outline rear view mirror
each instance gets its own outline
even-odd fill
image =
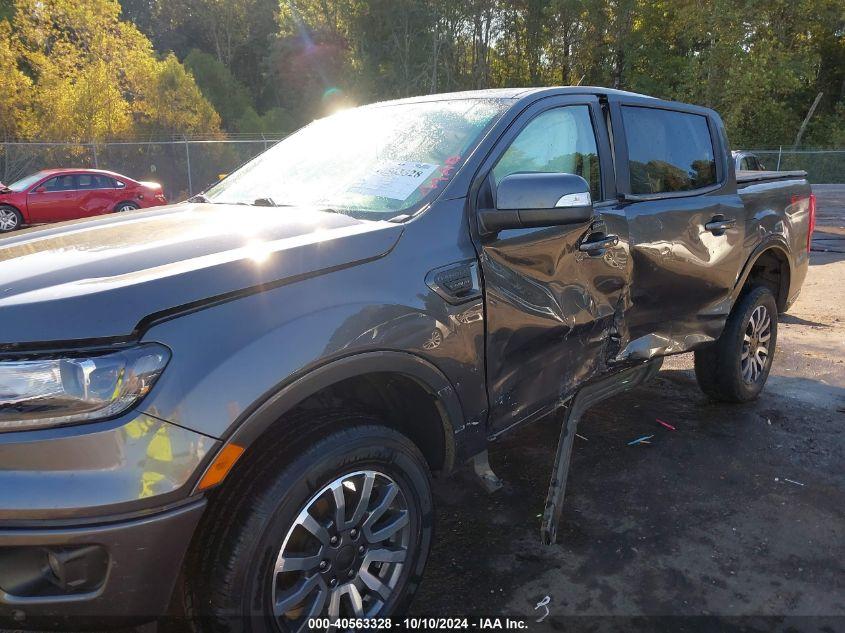
[[[581,176],[561,173],[515,173],[507,176],[501,180],[496,191],[496,208],[479,210],[479,228],[483,235],[493,234],[505,229],[543,227],[585,223],[593,218],[593,208],[588,184]]]

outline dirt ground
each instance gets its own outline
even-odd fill
[[[819,218],[808,277],[799,300],[783,318],[772,375],[759,401],[744,406],[711,403],[696,387],[690,354],[669,359],[655,381],[590,410],[579,426],[557,546],[545,547],[539,543],[539,523],[561,419],[551,417],[519,431],[493,446],[490,462],[507,486],[493,495],[486,495],[467,472],[437,486],[438,515],[436,544],[413,612],[426,616],[507,615],[527,617],[531,630],[776,630],[845,631],[845,443],[842,432],[845,407],[845,185],[817,187]],[[654,434],[650,445],[626,446],[631,439]],[[541,624],[535,622],[546,610],[535,606],[547,597],[550,614]],[[676,427],[675,432],[658,425],[657,417]]]

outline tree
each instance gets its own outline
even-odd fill
[[[0,138],[9,138],[26,137],[34,131],[35,126],[32,114],[25,106],[32,101],[32,81],[18,67],[15,53],[12,47],[10,24],[4,20],[0,20],[0,74],[3,78],[4,89],[0,91]]]
[[[139,115],[138,120],[144,130],[151,132],[166,132],[172,135],[205,133],[219,129],[220,120],[219,116],[212,106],[203,96],[192,77],[171,52],[164,61],[156,64],[151,83],[140,90]]]
[[[193,79],[172,55],[158,60],[149,41],[133,25],[119,20],[120,6],[115,0],[17,0],[9,38],[16,65],[31,83],[30,97],[21,105],[35,120],[28,132],[59,139],[91,140],[137,132],[156,133],[215,132],[219,127],[219,117],[197,88]]]
[[[227,129],[233,130],[236,126],[236,122],[243,116],[247,110],[253,108],[253,98],[247,87],[236,79],[225,65],[213,56],[198,49],[193,49],[184,60],[185,66],[189,69],[203,94],[212,104],[221,117],[223,125]]]

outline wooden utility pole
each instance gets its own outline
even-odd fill
[[[800,127],[795,139],[793,149],[797,149],[799,146],[803,135],[810,120],[819,104],[820,101],[823,95],[823,92],[819,92],[816,97]]]

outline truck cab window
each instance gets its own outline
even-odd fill
[[[581,176],[589,183],[593,200],[602,200],[599,161],[595,137],[588,106],[579,105],[555,108],[542,113],[527,124],[504,153],[492,171],[496,185],[508,174],[521,172],[568,173]]]
[[[628,148],[631,194],[652,194],[693,190],[716,184],[716,172],[715,155],[707,119],[701,115],[647,107],[623,106],[623,117]]]

